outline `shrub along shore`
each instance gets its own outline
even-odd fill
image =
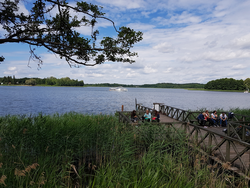
[[[247,187],[247,183],[241,179],[223,172],[227,171],[218,166],[209,164],[208,158],[200,154],[195,150],[188,147],[188,141],[185,134],[181,131],[164,126],[145,124],[139,127],[120,124],[116,116],[102,115],[84,115],[72,112],[72,113],[48,115],[26,116],[10,116],[0,117],[0,186],[13,187],[108,187],[183,187]]]

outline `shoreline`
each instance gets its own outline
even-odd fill
[[[246,90],[212,90],[200,88],[167,88],[151,87],[126,87],[129,88],[141,88],[145,89],[149,88],[156,89],[179,89],[192,90],[190,91],[194,90],[195,92],[195,90],[200,91],[208,91],[225,92],[242,92],[242,93]],[[86,83],[86,86],[85,85],[83,86],[64,86],[48,85],[34,85],[38,87],[104,87],[109,88],[109,86],[88,86]],[[1,86],[26,86],[35,87],[31,85],[0,85]]]

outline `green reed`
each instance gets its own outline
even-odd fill
[[[146,123],[138,127],[124,124],[119,124],[117,117],[105,115],[84,115],[72,112],[61,115],[57,114],[52,115],[24,116],[10,116],[0,117],[0,186],[13,187],[144,187],[216,187],[226,187],[231,185],[229,180],[235,185],[234,177],[227,177],[219,173],[220,167],[207,167],[208,159],[189,147],[185,134],[181,131],[162,125],[153,125]],[[239,181],[242,188],[246,185],[243,181]]]

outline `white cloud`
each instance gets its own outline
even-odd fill
[[[157,70],[149,66],[145,66],[144,71],[146,73],[153,73],[157,72]]]
[[[174,47],[172,47],[172,45],[165,42],[163,43],[161,43],[153,47],[155,49],[159,51],[159,52],[166,53],[171,53],[175,51]]]
[[[99,77],[99,78],[104,76],[101,74],[91,73],[93,74],[88,74],[85,76],[92,77]]]
[[[0,26],[0,37],[2,37],[2,35],[6,34],[5,30],[3,28],[1,24]]]
[[[136,75],[136,73],[127,73],[126,77],[129,78],[134,78]]]
[[[31,69],[27,67],[27,60],[29,56],[21,62],[18,58],[22,55],[11,48],[7,53],[4,46],[0,46],[0,50],[6,57],[6,63],[1,63],[0,75],[13,75],[14,71],[16,77],[24,77],[29,75],[37,77],[45,77],[54,76],[59,78],[68,76],[73,79],[83,79],[85,83],[116,83],[139,84],[163,82],[184,83],[196,82],[205,83],[213,79],[217,79],[225,77],[232,77],[236,79],[240,79],[249,77],[250,65],[250,32],[249,20],[247,16],[250,8],[250,1],[242,0],[241,4],[234,0],[216,0],[208,1],[186,0],[172,0],[164,1],[160,0],[152,1],[147,0],[141,1],[125,0],[113,1],[102,0],[96,3],[102,5],[107,13],[105,16],[113,18],[117,26],[125,25],[137,30],[143,31],[143,41],[137,44],[132,51],[138,52],[139,56],[136,60],[136,64],[120,63],[108,63],[98,66],[91,67],[69,68],[65,60],[58,58],[52,54],[40,53],[44,62],[41,70],[37,71],[37,67],[35,63],[31,63]],[[109,26],[109,22],[101,20],[97,29],[106,35],[113,35],[112,31]],[[77,31],[87,35],[91,32],[91,28],[80,27]],[[16,56],[16,59],[9,60],[12,56]],[[13,70],[9,70],[10,67],[17,67]]]
[[[27,10],[23,1],[20,1],[19,6],[18,14],[19,13],[24,13],[25,15],[29,15],[29,11]]]
[[[232,69],[239,70],[244,69],[248,66],[241,64],[235,64],[237,65],[233,65],[232,68]]]
[[[247,34],[247,35],[237,38],[233,40],[232,45],[234,45],[241,48],[250,48],[250,34]]]
[[[17,74],[17,71],[4,71],[4,75],[13,75]]]
[[[173,68],[167,68],[167,70],[162,72],[166,73],[170,73],[172,69]]]
[[[16,67],[8,67],[8,70],[13,71],[17,69]]]
[[[176,15],[170,16],[172,17],[168,20],[170,21],[164,20],[164,21],[169,24],[177,24],[198,23],[202,21],[203,20],[199,17],[191,14],[185,11],[180,15]]]
[[[142,32],[154,29],[155,26],[151,24],[150,26],[150,24],[136,23],[132,23],[127,25],[129,26],[127,27],[130,27],[137,31],[142,31]]]
[[[144,1],[142,0],[125,0],[127,1],[121,0],[112,1],[108,0],[97,0],[97,2],[99,2],[103,4],[107,4],[112,6],[117,7],[124,9],[124,8],[129,9],[134,9],[144,7],[143,4],[144,6]]]
[[[217,46],[217,42],[218,41],[214,40],[210,42],[207,42],[203,45],[209,46],[207,47],[212,48],[216,46]]]

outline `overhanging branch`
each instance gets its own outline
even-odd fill
[[[116,28],[114,21],[113,21],[110,19],[106,17],[95,15],[88,13],[90,12],[80,10],[80,9],[73,7],[67,4],[61,4],[55,1],[49,0],[46,1],[59,5],[63,7],[66,7],[76,11],[77,12],[81,12],[90,16],[94,18],[98,18],[105,19],[111,22],[115,30],[115,31],[119,33],[119,32]]]
[[[142,33],[138,32],[126,27],[121,27],[118,32],[115,26],[115,23],[110,19],[103,16],[104,14],[99,6],[84,2],[77,2],[76,5],[72,5],[68,4],[67,0],[36,0],[36,1],[30,11],[30,14],[25,15],[22,13],[18,12],[19,0],[8,6],[8,0],[4,0],[0,5],[3,5],[3,9],[0,9],[0,23],[3,24],[3,28],[7,33],[4,38],[0,38],[0,44],[9,43],[24,43],[35,47],[30,49],[31,58],[39,60],[38,65],[42,64],[41,57],[35,54],[36,47],[43,47],[52,52],[59,55],[62,59],[64,57],[70,66],[78,64],[88,66],[92,66],[103,63],[106,61],[130,62],[129,63],[135,62],[130,58],[137,54],[129,52],[134,44],[142,40]],[[75,30],[83,24],[87,25],[91,25],[93,30],[97,18],[104,19],[110,21],[118,35],[116,39],[108,36],[103,38],[96,47],[96,43],[99,32],[98,30],[92,32],[91,36],[89,38],[85,37]],[[79,18],[76,16],[72,17],[69,11],[75,11],[83,15]],[[53,9],[56,11],[56,15],[47,17]],[[50,5],[51,3],[52,7],[46,10],[46,5]]]
[[[7,43],[17,43],[22,42],[32,45],[38,46],[38,44],[45,44],[45,43],[53,45],[58,45],[62,46],[66,48],[70,48],[80,50],[98,51],[113,51],[112,49],[96,48],[85,48],[74,46],[74,47],[60,43],[50,42],[52,41],[47,41],[40,39],[31,38],[27,37],[23,37],[25,38],[20,38],[16,39],[18,38],[11,39],[7,38],[5,39],[0,39],[0,44]],[[36,42],[37,43],[32,43],[32,42]]]

